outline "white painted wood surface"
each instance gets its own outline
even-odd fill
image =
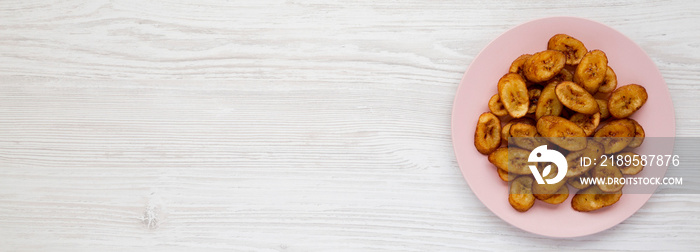
[[[696,1],[601,1],[569,3],[554,1],[470,1],[197,1],[43,1],[0,1],[0,251],[152,251],[193,250],[220,251],[450,251],[506,249],[551,250],[694,250],[700,245],[700,197],[696,195],[656,195],[630,219],[605,232],[574,239],[553,239],[526,233],[500,220],[478,201],[463,180],[453,154],[450,136],[451,105],[459,80],[473,58],[488,42],[515,25],[544,16],[573,15],[600,21],[626,34],[648,52],[663,73],[675,103],[678,136],[700,136],[700,85],[700,3]]]

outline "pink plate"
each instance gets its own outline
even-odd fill
[[[675,137],[675,118],[673,105],[666,85],[658,69],[646,53],[630,39],[614,29],[599,23],[585,19],[570,17],[549,17],[528,22],[511,29],[501,35],[484,48],[471,64],[461,80],[453,105],[452,120],[452,137],[456,157],[464,177],[475,194],[492,212],[507,222],[526,231],[552,237],[572,237],[588,235],[608,229],[625,220],[643,206],[650,197],[650,194],[625,194],[616,205],[592,212],[583,213],[573,210],[570,205],[571,195],[567,201],[559,205],[549,205],[538,201],[528,212],[522,213],[515,211],[509,204],[507,198],[507,184],[500,180],[494,167],[488,162],[487,157],[477,152],[473,144],[475,128],[478,116],[482,113],[488,111],[487,103],[490,97],[497,92],[496,84],[501,76],[505,74],[512,61],[521,54],[532,53],[545,50],[548,39],[555,34],[564,33],[581,40],[589,50],[600,49],[606,53],[611,67],[615,70],[618,78],[618,86],[633,83],[639,84],[645,87],[650,97],[644,107],[632,116],[644,127],[647,137]]]

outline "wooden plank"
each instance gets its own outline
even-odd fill
[[[609,231],[574,239],[552,239],[526,233],[498,219],[475,198],[461,175],[452,152],[450,122],[452,100],[462,74],[481,48],[505,30],[536,17],[575,14],[608,24],[636,41],[655,61],[669,85],[677,113],[677,136],[700,136],[698,111],[700,4],[684,1],[596,1],[589,3],[553,3],[549,1],[529,1],[526,6],[506,1],[467,3],[459,1],[355,1],[206,1],[195,4],[184,2],[107,1],[16,1],[0,3],[0,236],[0,250],[116,250],[329,251],[399,250],[404,251],[451,251],[531,248],[565,250],[688,250],[698,246],[700,197],[696,195],[656,195],[635,215]]]

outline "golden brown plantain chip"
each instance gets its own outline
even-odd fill
[[[577,125],[582,128],[587,136],[592,136],[594,133],[600,122],[600,113],[590,114],[577,113],[572,116],[569,120]]]
[[[578,177],[573,177],[569,178],[567,183],[573,187],[580,190],[581,190],[586,188],[590,186],[588,184],[584,184],[581,182],[581,178],[587,178],[591,176],[586,173],[584,174]]]
[[[488,154],[496,150],[501,144],[501,125],[500,121],[497,116],[489,112],[481,114],[478,120],[474,137],[474,143],[476,148],[480,153],[484,154]]]
[[[510,137],[509,141],[513,141],[513,144],[521,148],[528,150],[532,150],[538,146],[548,143],[540,137],[535,126],[525,123],[517,123],[512,125],[510,129]]]
[[[509,173],[503,169],[497,168],[497,172],[500,179],[506,182],[512,181],[517,175],[513,173]]]
[[[567,170],[567,174],[566,177],[577,177],[585,174],[594,167],[593,160],[596,160],[600,158],[600,156],[604,154],[604,145],[596,141],[589,140],[585,149],[578,151],[574,151],[567,154],[566,157],[569,166]],[[592,163],[588,164],[582,162],[586,157]]]
[[[631,120],[625,119],[618,119],[610,122],[603,126],[594,133],[594,137],[599,138],[595,140],[602,143],[605,149],[605,154],[611,154],[616,153],[622,150],[626,147],[634,140],[635,132],[635,128],[634,124]]]
[[[524,77],[523,71],[523,67],[525,63],[532,55],[530,54],[523,54],[514,60],[511,64],[509,70],[510,73],[515,73],[519,74]]]
[[[610,115],[607,104],[608,104],[608,101],[603,99],[596,99],[597,104],[598,102],[600,116],[601,120],[602,120],[606,119],[610,117]]]
[[[528,165],[528,161],[530,151],[525,150],[520,148],[512,147],[502,147],[488,155],[488,160],[498,168],[510,173],[526,175],[531,173]]]
[[[522,117],[524,118],[518,118],[511,120],[502,127],[501,133],[502,141],[502,145],[508,146],[508,143],[510,135],[510,127],[515,124],[518,123],[523,123],[531,125],[536,125],[536,123],[534,119],[526,117]]]
[[[523,123],[532,125],[536,125],[536,123],[534,119],[527,117],[522,117],[520,118],[516,118],[506,123],[501,129],[501,144],[507,146],[508,146],[508,140],[510,137],[510,127],[517,123]]]
[[[511,206],[516,210],[520,212],[524,212],[530,209],[534,204],[535,199],[532,193],[531,186],[533,178],[528,176],[521,176],[510,182],[509,195],[508,199]]]
[[[589,114],[593,114],[599,112],[599,108],[595,100],[592,95],[585,90],[580,86],[575,83],[566,81],[560,83],[556,85],[555,92],[557,97],[562,104],[566,107],[576,112],[580,113]]]
[[[547,81],[551,79],[558,74],[565,65],[566,61],[566,56],[562,52],[553,50],[547,50],[536,53],[525,62],[523,72],[526,79],[536,83]]]
[[[541,95],[542,90],[539,88],[533,87],[528,90],[529,102],[529,108],[527,114],[531,114],[536,112],[537,104]]]
[[[560,204],[564,202],[568,198],[569,194],[569,190],[567,186],[562,186],[556,193],[551,196],[541,201],[551,204]]]
[[[598,165],[591,170],[591,176],[594,178],[604,179],[605,183],[598,183],[597,185],[602,191],[607,192],[613,192],[620,191],[624,186],[623,175],[617,166],[615,166],[611,158],[607,158],[600,161]]]
[[[623,164],[618,166],[620,171],[623,175],[633,175],[637,174],[642,171],[644,167],[642,164],[643,163],[639,155],[633,152],[624,152],[616,155],[616,159],[618,158],[622,159],[622,162],[614,162],[617,164]]]
[[[563,178],[560,182],[553,184],[540,184],[536,182],[538,181],[533,180],[532,188],[532,192],[535,197],[540,200],[544,200],[556,195],[562,187],[566,187],[567,180]],[[545,178],[553,178],[558,172],[556,166],[552,166],[550,173],[545,176]]]
[[[557,82],[566,81],[573,81],[573,72],[565,67],[560,70],[559,74],[555,75],[550,81],[559,81]]]
[[[556,96],[555,89],[558,83],[559,82],[551,82],[546,86],[544,87],[540,95],[535,112],[536,120],[544,116],[559,116],[563,110],[563,106]]]
[[[616,160],[621,158],[621,162],[615,162],[615,164],[622,164],[617,166],[620,168],[620,172],[624,175],[634,175],[641,172],[644,168],[642,160],[639,154],[629,151],[619,153],[615,155]]]
[[[566,57],[566,64],[570,65],[574,65],[579,64],[581,60],[588,51],[582,42],[568,35],[564,34],[557,34],[550,38],[548,42],[547,48],[550,50],[555,50],[560,51],[564,53]]]
[[[494,94],[489,100],[488,105],[489,109],[494,115],[499,116],[503,116],[508,115],[508,113],[503,104],[500,100],[500,98],[498,94]]]
[[[567,150],[574,151],[580,150],[585,148],[587,143],[585,132],[576,124],[566,119],[555,116],[544,116],[538,120],[536,126],[539,134],[551,142]]]
[[[609,66],[608,65],[606,72],[605,71],[605,76],[602,82],[598,88],[597,92],[608,93],[614,91],[617,86],[617,77],[613,69]]]
[[[596,92],[603,81],[607,70],[608,59],[604,52],[596,49],[585,54],[581,61],[578,65],[574,74],[574,81],[581,86],[587,91],[592,94]]]
[[[596,186],[591,186],[587,188],[579,191],[572,199],[571,204],[573,209],[577,211],[583,212],[587,212],[596,210],[615,204],[622,197],[622,192],[606,193],[601,190]]]
[[[529,99],[527,87],[524,79],[518,74],[512,73],[508,73],[501,78],[498,83],[498,94],[502,103],[510,116],[514,118],[519,118],[525,116],[529,109]]]
[[[630,84],[621,87],[613,91],[608,101],[608,108],[611,115],[616,118],[625,118],[631,115],[643,106],[648,98],[648,95],[644,87],[636,84]]]
[[[645,132],[642,126],[636,121],[632,119],[627,119],[630,120],[634,123],[635,127],[635,135],[633,140],[629,143],[627,147],[634,148],[641,146],[645,138]]]

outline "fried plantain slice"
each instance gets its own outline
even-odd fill
[[[573,209],[577,211],[583,212],[587,212],[596,210],[600,209],[604,207],[610,206],[618,202],[622,195],[621,191],[613,193],[605,193],[601,189],[594,185],[579,191],[572,199],[571,204]]]
[[[521,148],[528,150],[532,150],[538,146],[545,144],[547,142],[543,140],[538,133],[536,127],[532,125],[524,123],[517,123],[512,125],[510,129],[510,137],[509,141],[513,141],[513,144]]]
[[[591,176],[587,173],[584,173],[584,174],[578,177],[573,177],[569,178],[567,183],[573,187],[580,190],[587,188],[590,185],[581,183],[581,178],[587,178]]]
[[[528,114],[531,114],[536,112],[537,104],[541,95],[542,90],[540,88],[534,87],[530,87],[532,88],[528,89],[529,103]]]
[[[517,175],[513,173],[509,173],[503,169],[497,168],[497,171],[499,178],[506,182],[512,181]]]
[[[544,199],[541,201],[551,204],[560,204],[562,203],[568,198],[569,194],[569,190],[567,186],[562,186],[556,193],[546,199]]]
[[[601,120],[602,120],[606,119],[610,117],[610,114],[608,108],[608,101],[603,99],[596,99],[597,104],[598,102],[600,116]]]
[[[574,82],[580,85],[591,94],[596,92],[603,81],[607,70],[608,59],[604,52],[599,50],[594,50],[585,54],[581,61],[578,65],[574,74]]]
[[[481,114],[478,120],[474,137],[474,144],[476,148],[480,153],[484,154],[488,154],[496,150],[500,146],[501,142],[501,125],[500,121],[497,116],[489,112]]]
[[[532,187],[532,192],[535,197],[540,200],[544,200],[552,197],[556,195],[560,189],[566,185],[567,181],[566,179],[562,179],[560,182],[553,184],[540,184],[533,180]],[[555,177],[558,172],[558,168],[553,164],[549,164],[552,165],[549,174],[545,175],[544,178],[550,179]]]
[[[535,113],[536,119],[549,115],[554,116],[559,116],[563,110],[563,106],[556,96],[555,89],[558,83],[559,82],[551,82],[546,86],[545,86],[540,95],[537,105]]]
[[[516,58],[511,64],[509,68],[509,72],[511,73],[515,73],[519,74],[524,77],[523,71],[523,67],[525,63],[532,55],[530,54],[523,54]]]
[[[512,181],[510,184],[508,200],[511,206],[516,210],[520,212],[524,212],[529,210],[534,204],[535,198],[532,193],[531,185],[534,178],[527,176],[520,176]]]
[[[566,64],[570,65],[574,65],[579,64],[584,56],[588,51],[584,44],[580,41],[568,35],[564,34],[556,34],[550,38],[548,42],[547,49],[560,51],[564,53],[566,57]]]
[[[529,80],[536,83],[547,81],[551,79],[558,74],[565,65],[566,61],[566,56],[562,52],[554,50],[547,50],[536,53],[526,61],[523,70],[524,76]]]
[[[620,191],[624,186],[623,175],[618,167],[614,165],[612,158],[608,158],[603,160],[595,167],[591,171],[591,175],[593,178],[597,178],[605,180],[605,183],[598,183],[597,185],[602,191],[607,192],[613,192]]]
[[[498,83],[498,94],[502,103],[510,116],[514,118],[519,118],[525,116],[529,109],[529,99],[527,87],[524,79],[518,74],[512,73],[508,73],[501,78]]]
[[[594,133],[600,122],[600,113],[591,114],[575,113],[569,120],[576,124],[584,130],[586,136],[592,136]]]
[[[608,123],[599,129],[594,133],[594,137],[599,138],[595,140],[602,143],[605,149],[605,154],[611,154],[616,153],[622,150],[629,145],[630,142],[634,140],[635,132],[635,128],[634,124],[631,120],[623,119],[617,119],[619,120],[614,120]]]
[[[572,110],[579,113],[589,114],[593,114],[599,112],[599,108],[593,96],[580,86],[573,82],[565,81],[558,84],[555,89],[556,96],[563,105]]]
[[[572,75],[572,80],[569,81],[573,81],[573,76],[577,67],[577,65],[567,65],[569,64],[565,65],[564,69],[568,70]]]
[[[500,100],[500,98],[498,94],[494,94],[489,100],[488,105],[489,109],[494,115],[499,116],[503,116],[508,115],[508,113],[503,104]]]
[[[576,124],[566,119],[555,116],[544,116],[538,120],[536,126],[539,134],[544,137],[548,138],[549,141],[567,150],[574,151],[580,150],[585,148],[587,143],[585,132]]]
[[[551,79],[550,81],[560,81],[558,82],[565,81],[573,81],[573,76],[574,76],[573,72],[565,67],[566,68],[562,68],[560,72]]]
[[[527,123],[515,123],[510,129],[510,136],[513,137],[535,137],[537,134],[537,130],[535,126]]]
[[[501,145],[507,146],[509,141],[510,135],[510,127],[514,124],[512,121],[507,123],[502,127],[501,132]]]
[[[501,139],[502,145],[508,145],[508,143],[510,135],[510,127],[515,124],[518,123],[523,123],[531,125],[536,125],[536,121],[531,118],[525,117],[521,118],[517,118],[510,121],[503,126],[501,132]]]
[[[551,197],[555,195],[553,194],[534,194],[533,192],[533,196],[537,199],[542,201],[546,200]],[[533,188],[536,185],[538,185],[535,180],[535,183],[533,183]]]
[[[630,84],[620,87],[614,91],[613,91],[608,101],[608,108],[611,115],[616,118],[625,118],[630,116],[644,105],[648,98],[648,95],[644,87],[636,84]]]
[[[520,174],[524,175],[531,174],[528,164],[527,165],[530,151],[525,150],[520,148],[512,147],[502,147],[488,155],[488,160],[498,168],[510,173],[516,174]]]
[[[639,155],[633,152],[624,152],[616,154],[616,158],[622,160],[622,162],[616,162],[619,164],[623,164],[618,166],[618,167],[623,175],[633,175],[637,174],[643,170],[644,166],[642,165],[642,161]]]
[[[566,177],[577,177],[585,174],[595,166],[591,164],[585,165],[582,164],[582,159],[587,158],[592,161],[593,160],[597,160],[600,156],[604,154],[604,147],[601,143],[594,141],[589,140],[585,149],[579,151],[575,151],[571,152],[566,155],[566,159],[568,163],[568,167]]]
[[[642,126],[636,121],[632,119],[627,119],[633,122],[635,126],[635,135],[633,140],[629,143],[627,147],[635,148],[641,146],[645,138],[645,132]]]
[[[613,69],[609,66],[608,65],[606,72],[605,71],[605,76],[602,82],[598,88],[597,92],[608,93],[614,91],[617,86],[617,77]]]

